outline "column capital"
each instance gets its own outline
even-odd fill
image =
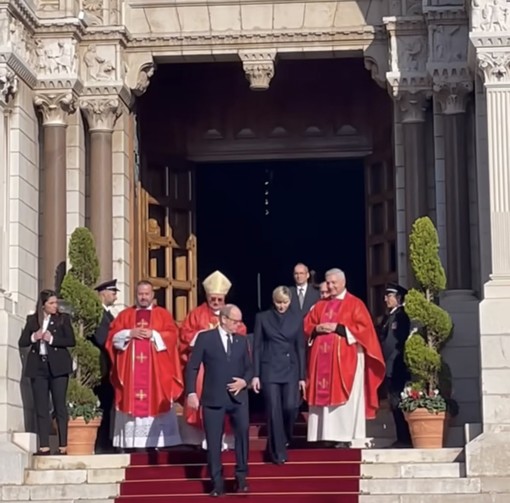
[[[466,110],[467,99],[469,95],[473,90],[473,80],[470,74],[469,68],[465,66],[456,67],[451,65],[435,65],[431,69],[431,73],[433,81],[433,87],[434,95],[440,106],[443,114],[455,114],[464,113]]]
[[[484,79],[485,85],[500,84],[505,84],[510,85],[510,48],[505,47],[492,50],[477,48],[477,60],[481,75]]]
[[[255,91],[266,90],[268,89],[275,72],[275,61],[277,52],[276,49],[268,49],[270,50],[254,51],[239,51],[239,56],[243,64],[243,68],[247,78],[250,83],[250,89]]]
[[[66,126],[67,124],[68,115],[74,113],[76,109],[76,100],[72,92],[63,91],[59,93],[38,93],[34,98],[34,104],[39,111],[41,112],[43,120],[43,126]]]
[[[393,95],[400,111],[401,115],[401,123],[425,122],[425,113],[428,101],[431,96],[431,91],[428,89],[399,89],[394,92]]]
[[[122,113],[122,109],[120,101],[117,97],[97,97],[95,98],[86,98],[80,99],[80,108],[83,112],[87,120],[90,131],[113,131],[116,122]]]
[[[18,88],[18,79],[16,75],[13,71],[8,68],[4,66],[0,68],[0,106],[5,106],[14,97],[17,92]]]

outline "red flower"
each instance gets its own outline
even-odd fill
[[[411,393],[411,398],[414,399],[418,399],[419,397],[419,392],[416,390],[412,390]]]

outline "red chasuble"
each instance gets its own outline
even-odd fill
[[[181,361],[184,367],[187,364],[192,348],[191,344],[198,332],[208,330],[215,328],[219,325],[219,317],[211,310],[206,302],[191,311],[182,323],[180,331],[180,347]],[[184,413],[187,423],[199,428],[203,428],[202,422],[201,411],[194,410],[188,407],[186,401],[184,403]],[[196,389],[199,399],[202,392],[204,373],[203,366],[201,365],[197,376]],[[240,335],[246,335],[247,331],[245,324],[241,324],[236,332]]]
[[[160,307],[154,307],[150,309],[138,309],[131,307],[121,312],[111,325],[106,344],[106,348],[112,361],[111,379],[115,392],[115,402],[117,410],[136,417],[153,417],[169,411],[173,402],[181,396],[184,388],[178,350],[178,330],[171,314],[166,310]],[[167,350],[157,351],[153,341],[133,339],[129,341],[127,349],[118,352],[113,346],[113,336],[123,330],[130,330],[137,327],[150,329],[159,332]]]
[[[366,414],[366,419],[374,419],[379,405],[377,391],[384,378],[385,366],[381,348],[370,315],[363,302],[347,292],[343,300],[333,299],[319,301],[305,317],[304,326],[306,335],[310,339],[317,325],[328,322],[344,325],[352,333],[358,344],[362,346],[365,356],[365,373],[364,377]],[[346,339],[334,333],[317,335],[314,339],[309,354],[307,400],[309,405],[322,407],[344,405],[349,399],[353,386],[358,357],[356,344],[349,345]]]

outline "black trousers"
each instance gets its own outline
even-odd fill
[[[398,405],[400,401],[400,395],[405,386],[407,380],[391,376],[393,377],[386,377],[386,384],[389,402],[393,415],[397,438],[397,441],[406,444],[411,444],[411,438],[409,428],[402,411]]]
[[[286,461],[287,457],[286,446],[291,442],[293,434],[294,426],[298,413],[300,404],[298,382],[296,381],[291,383],[262,383],[262,391],[264,396],[268,431],[267,451],[272,461],[277,462]]]
[[[100,403],[100,406],[103,412],[101,421],[96,438],[95,451],[97,453],[113,452],[113,445],[111,436],[111,432],[113,416],[114,390],[109,380],[104,379],[102,383],[94,390]]]
[[[211,407],[203,406],[203,416],[205,435],[208,447],[207,454],[207,458],[209,473],[215,490],[223,491],[223,474],[221,458],[222,436],[224,432],[224,423],[225,415],[228,415],[234,432],[235,442],[236,468],[235,472],[236,478],[239,482],[244,483],[248,470],[249,436],[249,411],[248,401],[241,404],[234,403],[222,407]]]
[[[60,447],[67,447],[68,420],[67,403],[66,399],[69,377],[68,375],[54,377],[51,374],[48,363],[41,358],[36,377],[31,378],[31,384],[36,415],[37,430],[40,448],[45,448],[49,447],[49,440],[51,424],[50,413],[50,404],[49,395],[51,395],[57,425]]]

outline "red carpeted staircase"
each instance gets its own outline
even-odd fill
[[[284,502],[295,503],[358,503],[361,457],[361,451],[357,449],[324,449],[306,448],[289,450],[289,461],[281,467],[265,462],[263,450],[264,444],[262,428],[258,427],[259,437],[253,438],[250,453],[249,474],[248,481],[250,489],[250,494],[236,495],[233,491],[235,456],[234,452],[223,453],[227,493],[225,497],[229,502],[278,503]],[[202,503],[213,500],[207,495],[210,489],[206,463],[206,453],[199,450],[172,449],[167,451],[131,454],[131,465],[126,469],[126,481],[121,484],[120,497],[116,499],[116,503]]]

